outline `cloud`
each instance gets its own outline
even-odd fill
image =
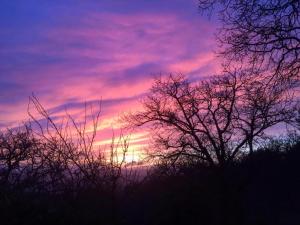
[[[29,97],[33,91],[44,106],[56,116],[63,116],[66,110],[73,115],[80,118],[85,102],[94,103],[101,98],[103,111],[102,115],[104,120],[109,121],[102,128],[108,137],[108,124],[121,114],[129,110],[133,111],[139,107],[138,99],[150,88],[153,76],[160,73],[181,72],[189,74],[193,78],[206,76],[218,70],[212,51],[215,46],[213,35],[215,23],[203,20],[198,14],[195,1],[145,1],[91,1],[85,4],[77,0],[71,7],[69,0],[48,2],[44,5],[32,0],[24,2],[13,3],[9,1],[4,1],[2,10],[11,10],[12,14],[5,13],[0,16],[0,48],[0,127],[15,125],[29,117],[26,111]]]

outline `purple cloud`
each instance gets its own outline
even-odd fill
[[[54,0],[42,3],[34,0],[22,1],[13,1],[4,0],[0,4],[0,127],[14,126],[29,117],[26,111],[29,97],[33,91],[44,106],[58,119],[66,109],[74,116],[79,117],[85,102],[92,103],[98,99],[102,99],[103,117],[106,124],[101,132],[102,137],[108,138],[111,132],[108,124],[115,118],[126,110],[133,110],[139,106],[137,99],[146,92],[151,85],[152,76],[160,73],[181,72],[188,74],[192,78],[203,77],[215,72],[218,68],[215,63],[213,51],[215,47],[214,35],[215,23],[204,19],[197,12],[197,1],[176,0],[158,1],[119,0],[87,1]]]

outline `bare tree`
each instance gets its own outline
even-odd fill
[[[221,21],[222,27],[218,35],[218,39],[222,45],[222,53],[230,60],[247,62],[257,68],[267,69],[273,76],[287,79],[294,78],[299,78],[300,62],[299,56],[300,52],[300,1],[296,0],[276,0],[272,1],[262,0],[199,0],[199,7],[202,12],[211,9],[218,14]]]
[[[35,152],[37,141],[33,136],[31,130],[26,127],[23,128],[15,129],[8,129],[0,134],[0,181],[1,185],[6,185],[10,184],[19,185],[21,180],[22,175],[27,168],[23,163],[30,161],[31,155]]]
[[[33,115],[29,107],[28,112],[32,120],[31,124],[31,129],[35,132],[35,136],[39,138],[42,145],[39,146],[41,158],[39,161],[42,165],[45,182],[50,189],[57,190],[59,186],[72,190],[78,190],[91,187],[99,189],[103,188],[107,188],[115,192],[118,183],[122,178],[122,170],[125,163],[125,159],[128,149],[128,141],[126,136],[121,134],[117,140],[113,137],[110,149],[103,149],[94,145],[100,120],[101,106],[99,102],[99,107],[96,111],[92,106],[88,107],[85,103],[83,121],[76,121],[71,115],[66,112],[65,118],[57,122],[54,119],[41,104],[35,96],[30,97],[30,103],[38,113],[37,117]]]
[[[48,113],[35,96],[31,96],[28,111],[31,121],[18,128],[8,129],[0,133],[0,187],[17,188],[15,187],[32,192],[44,192],[54,194],[67,192],[76,194],[82,190],[91,189],[101,190],[111,192],[113,200],[116,194],[117,188],[122,186],[121,183],[128,183],[134,174],[124,173],[123,170],[127,166],[125,160],[129,146],[128,137],[122,134],[117,138],[113,137],[111,144],[109,149],[100,146],[95,146],[95,142],[97,134],[101,109],[99,103],[99,107],[95,112],[92,106],[85,105],[84,112],[83,121],[76,121],[72,116],[67,113],[63,119],[59,120]],[[33,114],[31,105],[37,114]]]
[[[294,116],[294,103],[292,95],[292,86],[287,84],[281,85],[272,85],[269,79],[257,74],[250,74],[246,71],[236,72],[227,72],[223,75],[215,76],[209,79],[194,83],[189,82],[183,75],[171,75],[166,78],[158,78],[147,96],[143,101],[144,110],[131,114],[126,118],[131,125],[138,126],[148,124],[152,125],[156,147],[153,151],[154,156],[158,156],[161,160],[173,163],[181,161],[201,161],[213,165],[223,166],[232,161],[240,154],[254,151],[254,143],[264,136],[264,132],[269,128],[277,124],[290,122]]]

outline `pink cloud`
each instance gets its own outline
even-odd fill
[[[23,100],[12,105],[6,104],[5,110],[1,112],[2,120],[8,123],[26,119],[27,97],[34,91],[46,108],[52,108],[74,102],[93,101],[97,99],[108,100],[127,98],[132,98],[131,100],[109,105],[103,111],[103,119],[107,122],[100,133],[103,139],[107,139],[110,135],[108,121],[112,121],[121,114],[129,110],[135,111],[140,106],[136,98],[150,89],[153,75],[172,72],[195,73],[202,71],[198,76],[206,76],[217,71],[213,51],[215,43],[213,39],[214,26],[207,22],[201,21],[200,17],[196,20],[188,20],[176,14],[142,13],[129,14],[99,13],[92,13],[80,19],[77,26],[73,27],[62,25],[54,28],[48,27],[40,30],[41,39],[39,43],[7,49],[4,50],[11,53],[22,52],[25,61],[18,70],[10,72],[13,81],[24,86]],[[83,111],[78,107],[67,110],[79,118]],[[56,112],[57,117],[62,115],[64,111]],[[36,59],[40,57],[45,58],[44,60]],[[133,140],[134,144],[139,141]]]

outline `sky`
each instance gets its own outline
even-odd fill
[[[214,52],[217,48],[214,36],[216,29],[216,23],[200,14],[197,8],[197,0],[65,0],[0,0],[0,128],[17,126],[28,119],[27,109],[29,96],[33,93],[53,117],[59,118],[67,112],[78,119],[82,115],[85,103],[93,104],[101,100],[101,124],[99,130],[98,143],[107,143],[112,134],[112,130],[120,127],[117,121],[120,116],[129,111],[134,111],[140,108],[140,100],[147,92],[151,85],[153,79],[157,74],[183,73],[192,78],[209,76],[217,71],[216,56]],[[139,146],[146,141],[146,131],[141,131],[132,134],[132,141],[133,145]],[[33,107],[28,109],[34,111]]]

